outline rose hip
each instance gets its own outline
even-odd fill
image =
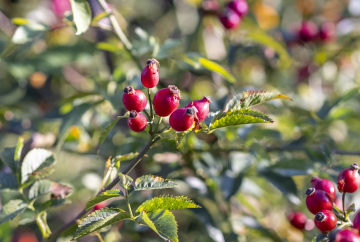
[[[308,21],[304,21],[302,24],[300,29],[298,33],[298,38],[303,42],[307,42],[315,40],[318,34],[318,27],[312,22]]]
[[[186,107],[186,108],[194,106],[198,110],[197,114],[197,118],[195,118],[196,123],[197,122],[201,122],[207,118],[209,111],[209,105],[211,102],[211,101],[210,97],[206,96],[203,99],[190,102]]]
[[[144,130],[146,128],[147,124],[147,120],[145,116],[141,113],[139,113],[135,111],[131,111],[128,120],[128,124],[129,128],[135,132],[140,132]]]
[[[132,88],[134,87],[128,86],[124,88],[124,94],[122,98],[123,103],[125,107],[128,111],[132,111],[135,110],[136,112],[140,112],[145,108],[147,104],[147,100],[145,94],[140,90]]]
[[[172,113],[177,109],[179,105],[179,101],[181,98],[180,91],[177,87],[173,85],[169,85],[168,88],[165,88],[160,90],[155,94],[153,103],[154,109],[156,114],[162,117],[164,117],[168,116]]]
[[[235,1],[231,1],[228,5],[228,8],[232,10],[240,17],[245,17],[245,16],[248,12],[248,5],[246,1],[244,0],[233,0]]]
[[[219,17],[220,22],[221,22],[226,29],[233,29],[239,26],[239,25],[241,21],[240,17],[232,10],[228,8],[227,7]]]
[[[288,219],[291,224],[291,225],[300,230],[304,230],[307,222],[307,218],[305,214],[301,212],[290,212],[287,217],[288,217]]]
[[[188,130],[193,124],[194,123],[194,119],[196,115],[197,111],[195,107],[190,107],[192,108],[182,108],[178,109],[171,114],[169,119],[169,123],[172,128],[176,131],[180,132]]]
[[[336,188],[334,184],[329,180],[325,179],[321,179],[318,177],[313,177],[311,181],[312,185],[316,190],[320,190],[324,191],[329,194],[330,198],[334,201],[336,197]]]
[[[148,88],[152,88],[156,86],[158,84],[159,80],[158,66],[160,66],[159,62],[155,59],[148,59],[146,64],[148,65],[142,70],[141,77],[141,81],[144,86]]]
[[[331,231],[335,228],[337,223],[337,219],[334,213],[328,210],[322,210],[316,214],[314,221],[316,226],[319,230],[323,232],[327,232]]]
[[[359,166],[355,163],[356,164],[351,165],[351,167],[343,170],[340,173],[337,180],[337,185],[339,192],[342,192],[353,193],[358,189],[360,182],[360,177],[358,173]]]
[[[335,238],[335,242],[360,242],[360,238],[357,232],[357,231],[349,229],[343,229],[337,233]]]
[[[320,211],[325,210],[332,210],[333,206],[333,204],[329,194],[321,190],[316,190],[313,186],[306,191],[307,198],[306,199],[306,204],[308,209],[311,213],[316,214]]]

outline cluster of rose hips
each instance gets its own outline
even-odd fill
[[[229,2],[220,15],[219,18],[220,21],[226,29],[233,29],[239,26],[241,22],[241,19],[245,17],[248,12],[248,5],[246,1],[247,0],[234,0],[230,2]]]
[[[209,103],[211,103],[210,98],[206,96],[203,99],[190,102],[186,107],[177,109],[179,105],[179,101],[181,98],[180,90],[174,85],[169,85],[168,88],[161,89],[155,94],[153,102],[153,107],[156,114],[161,117],[166,117],[170,115],[169,122],[170,126],[176,131],[180,132],[188,130],[195,122],[198,123],[206,119],[209,112]],[[128,120],[128,125],[130,129],[136,132],[141,132],[146,128],[148,121],[144,115],[140,112],[144,110],[147,104],[147,99],[145,95],[141,90],[135,89],[128,85],[124,90],[124,94],[122,100],[125,107],[130,113]],[[159,62],[155,59],[149,59],[147,62],[147,66],[142,70],[141,79],[142,84],[147,88],[153,88],[159,83],[159,75],[158,70]]]
[[[323,41],[328,42],[335,40],[336,36],[335,35],[335,26],[333,23],[329,22],[324,23],[320,26],[317,26],[314,22],[308,21],[303,21],[300,28],[297,33],[297,37],[299,41],[304,43],[311,42]]]
[[[347,220],[346,212],[343,208],[344,216],[340,215],[334,208],[335,213],[332,211],[334,206],[336,195],[336,187],[330,180],[313,177],[311,181],[312,185],[306,192],[307,197],[306,200],[306,206],[311,213],[315,215],[314,221],[316,226],[321,232],[326,233],[334,230],[338,224],[337,220],[337,216],[341,216],[341,218]],[[337,188],[345,197],[345,193],[354,193],[358,188],[360,184],[360,177],[358,173],[359,168],[357,164],[354,164],[349,168],[342,170],[339,175],[337,181]],[[353,219],[352,228],[342,228],[337,230],[336,233],[332,233],[329,237],[329,241],[340,242],[360,242],[360,238],[359,234],[360,228],[360,213],[357,213]],[[293,212],[288,215],[289,222],[295,227],[301,230],[305,228],[307,221],[306,215],[300,212]]]

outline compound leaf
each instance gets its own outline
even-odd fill
[[[138,223],[149,227],[158,234],[161,238],[165,240],[165,241],[178,242],[178,235],[177,224],[174,216],[170,211],[166,210],[159,210],[152,213],[147,214],[146,212],[142,211],[140,215],[137,220]]]
[[[83,220],[76,231],[73,240],[74,240],[91,233],[95,231],[125,219],[130,219],[131,217],[128,213],[120,209],[112,208],[103,208],[92,213]]]
[[[156,197],[150,200],[148,200],[141,204],[136,211],[137,212],[146,211],[148,214],[157,210],[173,210],[191,208],[202,208],[186,197],[180,196],[176,197],[168,196],[159,196],[161,197]]]
[[[108,190],[98,195],[92,199],[87,202],[86,206],[86,210],[88,210],[90,209],[97,204],[110,199],[113,198],[122,196],[121,193],[122,192],[118,189],[113,189],[115,190]]]
[[[140,190],[153,190],[160,189],[173,188],[178,187],[175,183],[169,180],[166,180],[160,177],[151,175],[144,175],[146,176],[142,176],[136,179],[135,184],[135,190],[139,191]]]

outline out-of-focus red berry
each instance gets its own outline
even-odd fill
[[[228,4],[228,8],[232,10],[236,13],[237,13],[240,18],[242,18],[246,16],[248,12],[249,9],[248,4],[245,0],[233,0]]]
[[[57,17],[63,18],[65,13],[66,12],[71,10],[71,5],[69,0],[52,0],[51,6],[52,10]]]
[[[329,42],[336,40],[336,38],[335,31],[336,27],[334,23],[328,22],[329,23],[324,23],[320,28],[319,35],[320,39],[324,41]]]
[[[287,217],[291,225],[300,230],[304,230],[307,222],[307,218],[305,214],[301,212],[290,212]]]
[[[237,13],[236,13],[232,10],[228,8],[225,8],[221,15],[219,17],[220,22],[221,22],[226,29],[233,29],[237,28],[240,24],[241,20]]]
[[[310,21],[304,21],[302,24],[300,29],[298,33],[298,37],[300,41],[305,42],[314,41],[316,38],[318,34],[318,29],[317,25]]]
[[[349,229],[344,229],[338,232],[337,233],[335,238],[335,242],[360,242],[360,238],[357,232],[358,231],[356,231]]]

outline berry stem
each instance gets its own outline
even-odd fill
[[[150,123],[149,122],[150,126],[150,133],[152,136],[152,121],[154,120],[153,111],[153,107],[151,97],[150,88],[148,88],[148,96],[150,107],[150,121],[149,119]]]
[[[143,111],[145,115],[150,122],[151,119],[149,113],[144,109]]]
[[[345,209],[345,198],[346,192],[343,192],[342,196],[342,200],[343,212],[345,220],[347,220],[347,217]]]
[[[156,127],[154,133],[155,135],[157,133],[158,129],[163,118],[164,117],[159,117]]]

